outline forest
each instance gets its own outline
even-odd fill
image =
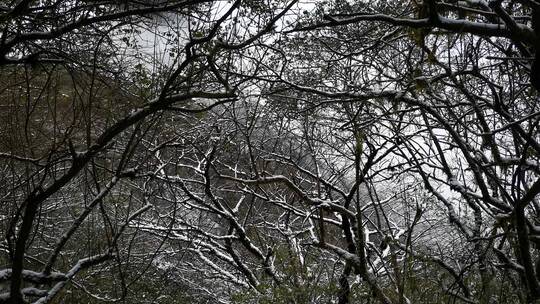
[[[386,304],[444,303],[455,304],[540,303],[540,0],[0,0],[0,304],[108,303],[159,304],[337,303]]]

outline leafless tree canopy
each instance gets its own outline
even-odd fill
[[[395,1],[333,0],[122,0],[6,0],[0,4],[0,303],[318,303],[377,303],[392,304],[427,303],[535,303],[540,300],[540,29],[540,2],[536,0],[420,0]]]

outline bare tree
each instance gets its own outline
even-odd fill
[[[532,302],[540,299],[538,197],[540,190],[538,158],[538,3],[534,1],[328,1],[312,4],[299,1],[22,1],[2,7],[1,67],[5,76],[1,81],[2,130],[1,155],[3,209],[0,214],[3,232],[1,281],[10,283],[0,298],[7,303],[72,301],[85,297],[96,301],[173,302],[181,298],[198,302],[304,303],[372,301],[384,303],[499,303]]]
[[[37,303],[50,303],[70,282],[99,301],[125,299],[130,285],[144,274],[145,264],[152,263],[156,254],[135,255],[134,246],[150,246],[147,239],[141,240],[139,228],[130,226],[133,221],[149,217],[149,213],[159,202],[151,185],[155,177],[151,161],[152,151],[141,150],[141,143],[154,141],[157,133],[166,131],[161,123],[165,112],[172,112],[177,117],[203,112],[219,104],[227,103],[236,99],[238,87],[244,80],[235,76],[229,61],[235,50],[249,45],[272,30],[274,25],[294,3],[286,3],[276,15],[270,10],[255,20],[246,18],[236,22],[237,14],[253,8],[240,6],[240,1],[229,3],[210,1],[16,1],[2,7],[2,37],[0,45],[1,67],[6,77],[3,87],[3,106],[14,115],[2,118],[5,133],[1,156],[4,173],[3,201],[6,205],[2,219],[5,236],[3,259],[6,263],[0,278],[10,284],[1,297],[3,302],[22,303],[31,299]],[[120,292],[105,294],[91,292],[88,283],[107,272],[117,272],[110,284],[121,287]],[[259,22],[255,32],[244,31],[243,36],[226,37],[226,28],[246,22],[249,29],[255,29],[253,22]],[[104,265],[79,282],[73,281],[75,276],[97,265]],[[135,274],[127,273],[135,266]],[[88,246],[79,246],[86,241]]]

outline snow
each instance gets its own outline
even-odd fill
[[[37,272],[29,270],[23,270],[22,273],[23,280],[35,283],[43,283],[51,281],[63,281],[67,279],[65,275],[61,273],[54,272],[48,275],[41,272]],[[12,270],[10,269],[4,269],[0,271],[0,281],[6,281],[11,278]]]
[[[28,288],[23,288],[22,291],[23,294],[28,296],[32,296],[36,297],[37,296],[42,297],[47,295],[47,291],[40,289],[32,287],[26,287]]]

